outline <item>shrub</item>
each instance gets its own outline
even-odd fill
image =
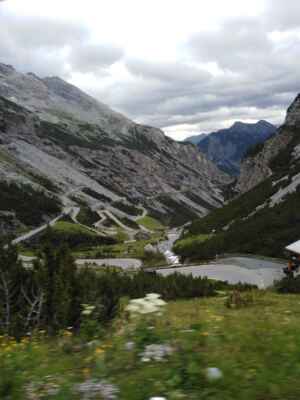
[[[280,293],[293,293],[297,294],[300,293],[300,277],[299,275],[294,278],[290,277],[286,277],[279,281],[275,283],[275,289]]]

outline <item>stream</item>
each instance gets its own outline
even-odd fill
[[[169,231],[168,231],[167,235],[168,239],[164,241],[159,242],[158,246],[157,246],[160,252],[164,254],[169,265],[176,265],[180,264],[180,262],[179,258],[172,250],[172,248],[176,240],[180,237],[182,230],[182,228],[175,228]]]

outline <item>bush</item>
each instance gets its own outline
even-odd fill
[[[300,277],[298,274],[298,276],[294,278],[290,277],[286,277],[279,281],[275,283],[275,288],[277,292],[282,293],[293,293],[297,294],[300,293]]]

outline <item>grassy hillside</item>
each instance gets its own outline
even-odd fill
[[[32,239],[29,245],[27,245],[26,250],[37,250],[46,243],[49,242],[56,247],[64,244],[68,246],[71,250],[84,250],[93,246],[110,245],[115,244],[117,241],[110,237],[104,237],[97,235],[97,233],[85,227],[68,221],[67,217],[66,220],[62,220],[56,223],[53,228],[49,228],[49,229],[39,236]]]
[[[228,253],[254,253],[269,256],[281,257],[284,253],[284,247],[290,243],[300,238],[300,211],[299,207],[300,193],[300,186],[294,192],[286,195],[280,203],[272,207],[270,205],[270,197],[286,187],[293,181],[294,177],[300,173],[300,161],[293,156],[295,146],[299,144],[300,136],[296,129],[293,138],[286,148],[271,160],[270,166],[273,172],[272,176],[267,179],[251,190],[230,202],[225,206],[212,212],[206,217],[194,221],[183,236],[184,241],[176,242],[175,251],[184,258],[195,259],[208,259],[213,257],[217,254]],[[199,244],[199,236],[210,233],[209,239]]]
[[[75,337],[70,330],[63,331],[58,339],[47,339],[42,331],[32,338],[27,337],[19,343],[2,337],[0,341],[0,398],[31,399],[80,399],[84,398],[142,400],[159,396],[169,400],[186,399],[196,400],[203,399],[225,400],[244,399],[294,400],[300,397],[299,368],[300,330],[299,296],[255,292],[251,294],[253,301],[249,306],[239,309],[231,309],[224,306],[224,297],[197,300],[170,302],[163,316],[129,319],[123,309],[107,334],[98,326],[93,324],[93,315],[86,318],[86,334],[90,323],[94,331],[94,342],[87,347],[85,335]],[[152,352],[145,353],[148,345],[153,345]]]
[[[151,230],[155,231],[156,230],[162,230],[166,228],[155,218],[148,216],[144,216],[146,217],[140,218],[137,221],[138,224],[143,226],[148,229]]]
[[[269,256],[280,257],[284,255],[284,247],[290,243],[299,239],[300,225],[300,211],[299,206],[300,196],[300,192],[298,189],[296,192],[287,196],[284,202],[272,207],[266,207],[250,217],[244,220],[245,212],[235,214],[235,204],[240,205],[243,201],[235,201],[231,208],[230,204],[222,210],[192,224],[189,232],[184,236],[183,240],[178,241],[174,247],[175,251],[184,258],[195,259],[208,259],[213,257],[217,254],[228,253],[246,253],[259,254]],[[215,228],[215,233],[210,235],[209,239],[202,243],[197,239],[205,233],[211,232]],[[225,214],[228,209],[228,215],[234,215],[233,219]],[[221,229],[227,225],[227,230]]]

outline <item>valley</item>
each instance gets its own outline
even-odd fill
[[[286,246],[298,238],[300,215],[298,210],[299,198],[299,104],[298,97],[288,111],[285,124],[266,141],[250,149],[241,163],[239,176],[235,178],[221,171],[192,146],[168,142],[169,147],[183,146],[187,159],[182,165],[181,156],[159,170],[157,165],[170,162],[170,154],[150,143],[120,144],[86,152],[82,137],[62,146],[61,136],[76,129],[78,122],[47,125],[47,133],[61,131],[54,143],[40,142],[40,130],[44,123],[34,112],[2,99],[2,117],[6,124],[1,134],[0,183],[0,228],[3,236],[0,255],[0,333],[0,394],[13,393],[13,398],[22,400],[23,393],[54,393],[54,398],[72,399],[84,390],[105,399],[106,393],[123,393],[125,399],[145,400],[157,389],[169,399],[186,398],[185,392],[195,399],[204,390],[223,400],[225,392],[229,397],[251,399],[273,393],[276,379],[286,380],[275,391],[282,396],[289,396],[296,391],[290,387],[296,376],[281,367],[268,372],[274,358],[281,360],[286,356],[289,364],[295,365],[295,344],[298,330],[297,297],[300,292],[299,274],[287,278],[283,271],[287,264]],[[138,180],[134,169],[127,174],[124,154],[139,165]],[[98,177],[104,153],[111,154],[118,145],[118,149]],[[23,367],[33,383],[29,387],[18,372]],[[39,371],[29,362],[31,358],[42,365]],[[253,384],[258,375],[264,376],[259,384]],[[140,381],[147,382],[141,391]]]
[[[0,0],[0,400],[298,400],[300,396],[300,85],[299,62],[300,36],[300,2],[295,0],[225,1],[158,1],[134,0],[128,1]]]
[[[265,287],[271,285],[280,275],[282,264],[274,264],[274,275],[271,267],[266,282],[257,275],[264,275],[263,268],[252,267],[258,272],[251,272],[235,258],[223,259],[225,253],[251,255],[260,263],[262,256],[283,258],[283,248],[296,237],[294,224],[289,230],[285,226],[296,214],[298,178],[297,126],[298,98],[289,109],[285,123],[275,135],[275,127],[263,120],[254,125],[237,122],[229,129],[201,137],[201,146],[215,137],[244,141],[235,160],[241,160],[241,172],[236,181],[217,167],[192,145],[172,141],[160,131],[150,127],[137,125],[59,78],[39,79],[32,75],[19,73],[12,67],[1,64],[0,77],[0,107],[2,126],[1,146],[2,184],[6,192],[0,202],[5,221],[1,224],[3,232],[12,235],[11,244],[18,245],[22,257],[33,257],[48,240],[56,246],[65,243],[69,246],[78,266],[89,265],[98,268],[107,265],[125,269],[173,267],[158,273],[167,274],[175,271],[196,276],[206,276],[235,283],[239,281]],[[29,196],[49,205],[34,218],[30,219]],[[21,209],[15,200],[22,195],[25,200]],[[291,172],[280,162],[292,162]],[[209,148],[227,147],[220,142]],[[6,216],[10,213],[14,215],[10,223]],[[220,152],[229,160],[233,155]],[[215,263],[215,257],[221,258],[222,262]],[[22,81],[22,93],[17,83]]]

